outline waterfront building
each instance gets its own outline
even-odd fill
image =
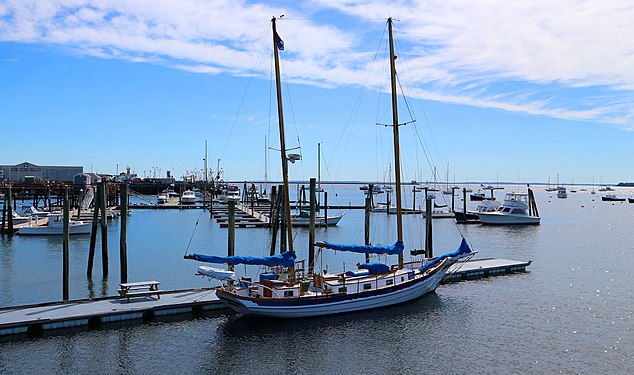
[[[73,182],[75,175],[83,173],[83,166],[41,166],[26,162],[15,165],[0,165],[0,180],[12,182],[31,182],[48,181],[69,182]]]

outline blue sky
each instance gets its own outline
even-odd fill
[[[385,53],[385,19],[394,16],[400,81],[417,123],[401,127],[404,179],[430,180],[434,165],[439,179],[444,180],[448,163],[450,180],[507,181],[559,181],[566,183],[634,181],[630,165],[634,157],[634,41],[634,5],[626,1],[533,1],[529,2],[432,0],[428,1],[230,1],[0,0],[0,128],[3,134],[0,150],[0,164],[15,164],[26,161],[38,164],[82,165],[86,171],[113,173],[128,166],[142,177],[170,171],[177,176],[203,169],[204,141],[208,142],[209,167],[214,169],[219,158],[227,180],[264,179],[265,153],[269,156],[269,179],[280,178],[278,152],[265,152],[265,138],[273,149],[278,147],[277,119],[271,83],[271,17],[284,14],[277,27],[286,47],[282,57],[288,147],[299,147],[304,160],[291,166],[291,179],[306,179],[317,175],[317,142],[322,142],[322,180],[384,180],[391,160],[391,129],[375,125],[391,121]],[[399,101],[401,121],[411,120],[404,102]]]

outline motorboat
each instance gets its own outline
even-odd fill
[[[47,225],[39,225],[40,218],[32,218],[29,222],[29,226],[23,227],[18,230],[18,235],[63,235],[63,215],[60,213],[52,213],[48,215],[48,221]],[[91,230],[92,224],[86,222],[74,220],[69,220],[69,234],[90,234]]]
[[[183,193],[181,197],[181,203],[184,204],[192,204],[196,203],[196,199],[197,199],[196,195],[194,191],[188,190]]]
[[[482,224],[507,225],[540,224],[540,219],[531,188],[528,188],[528,194],[522,193],[507,193],[503,203],[493,212],[483,212],[478,214]]]
[[[31,218],[28,216],[22,216],[17,213],[14,211],[12,211],[12,221],[13,225],[17,225],[27,223]],[[0,223],[2,219],[2,218],[1,214],[0,217]],[[8,220],[7,218],[7,222],[8,224]],[[4,223],[1,224],[4,225]]]
[[[479,214],[484,213],[491,212],[495,212],[501,205],[498,201],[492,200],[485,200],[478,205],[475,210],[467,210],[466,214],[462,211],[454,211],[454,216],[457,223],[480,223],[480,218]]]
[[[164,192],[161,192],[157,197],[157,204],[159,204],[159,205],[168,203],[170,201],[170,197],[168,193]]]
[[[558,186],[557,189],[557,198],[563,198],[561,199],[567,198],[567,191],[565,186]]]
[[[625,201],[625,198],[620,198],[615,194],[605,194],[607,195],[602,196],[602,201]]]
[[[34,217],[36,216],[41,218],[42,217],[46,217],[51,213],[48,211],[44,211],[40,210],[34,206],[30,206],[25,208],[24,209],[22,213],[22,214],[28,216]]]
[[[315,214],[315,227],[332,226],[336,226],[341,219],[342,219],[345,214],[341,213],[336,215],[327,215],[327,221],[325,216],[320,214]],[[299,214],[301,215],[292,215],[291,218],[293,227],[309,227],[310,223],[310,215]]]

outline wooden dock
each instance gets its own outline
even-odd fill
[[[0,308],[0,336],[20,334],[30,334],[57,329],[79,327],[99,327],[106,323],[130,320],[150,320],[154,317],[190,313],[225,308],[215,295],[215,289],[209,289],[197,289],[167,292],[162,293],[160,299],[149,297],[131,298],[129,303],[126,298],[110,297],[88,300],[78,300],[5,308]]]
[[[480,259],[472,259],[468,261],[460,262],[453,265],[449,272],[450,276],[443,281],[446,282],[456,282],[466,280],[471,280],[517,272],[526,272],[526,269],[533,261],[521,261],[493,258],[482,258]]]
[[[181,314],[185,320],[193,313],[226,308],[217,297],[213,288],[185,290],[162,292],[160,299],[151,296],[131,297],[128,303],[126,298],[114,297],[106,297],[97,299],[47,303],[25,306],[0,308],[0,337],[4,336],[33,334],[60,329],[78,328],[89,329],[103,327],[112,322],[129,321],[150,321],[156,317]],[[525,272],[531,261],[519,261],[490,258],[484,258],[456,263],[449,272],[454,272],[443,282],[456,282],[509,274],[516,272]]]

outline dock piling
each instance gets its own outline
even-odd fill
[[[128,188],[129,188],[127,184],[120,184],[120,207],[121,219],[120,242],[120,275],[121,283],[128,283],[127,260],[127,223],[128,201]]]
[[[63,207],[63,301],[69,301],[69,271],[70,267],[69,256],[70,228],[70,205],[68,193],[68,189],[66,189],[64,198]]]

